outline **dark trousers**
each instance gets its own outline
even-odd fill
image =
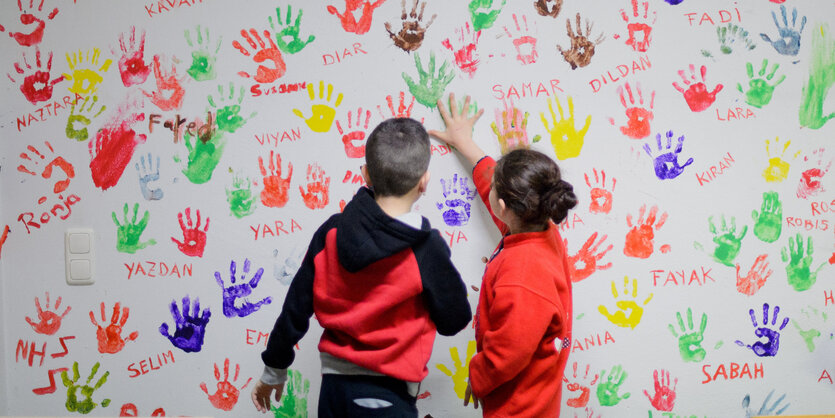
[[[357,417],[368,418],[417,418],[416,398],[411,396],[404,381],[389,377],[378,376],[323,374],[318,407],[318,417],[323,418],[353,418]]]

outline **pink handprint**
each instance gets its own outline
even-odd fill
[[[644,138],[650,135],[650,122],[654,117],[652,109],[654,108],[655,91],[652,91],[648,106],[645,105],[644,99],[640,83],[636,83],[635,93],[637,94],[638,104],[635,100],[635,95],[631,86],[628,82],[622,86],[618,86],[618,93],[622,104],[625,109],[625,113],[628,119],[626,125],[620,127],[621,132],[631,138],[636,139]]]
[[[41,177],[48,179],[52,177],[53,172],[56,167],[62,170],[66,178],[55,183],[53,187],[53,192],[57,194],[65,191],[68,187],[71,180],[75,175],[74,166],[68,162],[62,157],[53,157],[50,155],[48,162],[44,165],[41,173]],[[38,170],[34,167],[40,166],[43,162],[47,161],[47,156],[38,151],[39,150],[30,144],[27,149],[30,153],[24,152],[20,154],[20,158],[34,165],[33,169]],[[23,163],[17,167],[17,171],[31,175],[38,176],[35,172],[26,167]],[[49,150],[49,154],[54,154],[54,150],[49,142],[45,140],[45,144]]]
[[[573,364],[573,378],[570,382],[564,375],[563,379],[569,392],[579,392],[576,398],[571,398],[566,401],[568,406],[576,408],[582,408],[587,406],[590,397],[591,387],[597,383],[599,375],[595,373],[590,382],[589,379],[590,365],[586,365],[584,373],[582,376],[578,377],[578,364],[575,360]]]
[[[625,44],[630,46],[633,50],[641,52],[646,52],[650,46],[652,27],[650,25],[655,23],[657,16],[655,11],[652,12],[652,18],[650,21],[649,2],[645,1],[640,3],[644,13],[641,13],[638,0],[631,0],[632,8],[632,18],[629,17],[624,9],[620,10],[623,21],[627,23],[628,37]]]
[[[253,378],[249,378],[243,386],[239,389],[232,384],[238,380],[240,369],[240,364],[235,364],[235,372],[231,383],[229,380],[229,369],[230,361],[227,357],[224,362],[223,371],[223,380],[221,380],[220,372],[217,364],[214,365],[214,375],[217,382],[216,393],[209,395],[207,386],[205,382],[201,382],[200,387],[209,397],[208,398],[211,403],[215,408],[226,411],[232,410],[238,401],[240,390],[243,390],[250,382]]]
[[[43,310],[37,296],[35,299],[35,303],[37,311],[38,323],[34,322],[29,316],[24,318],[37,333],[48,335],[53,335],[60,329],[63,318],[70,312],[71,307],[67,306],[63,313],[59,316],[57,313],[61,305],[62,298],[59,296],[55,302],[54,311],[50,310],[50,299],[49,292],[46,292],[46,310]]]
[[[344,30],[350,33],[354,33],[360,35],[366,33],[370,29],[373,13],[375,9],[382,5],[385,0],[378,0],[373,3],[365,0],[345,0],[345,11],[342,15],[333,5],[326,6],[329,13],[338,17]],[[356,21],[356,11],[362,7],[360,19]]]
[[[187,256],[191,256],[202,257],[206,243],[210,218],[206,217],[206,222],[204,228],[200,230],[201,220],[200,209],[196,210],[196,224],[193,223],[190,210],[191,208],[189,207],[185,209],[185,214],[187,221],[187,227],[183,220],[183,213],[178,213],[178,219],[183,235],[183,242],[179,241],[171,236],[172,241],[176,243],[180,251]]]
[[[736,266],[736,277],[737,275],[736,285],[738,292],[750,296],[754,295],[758,290],[764,286],[767,280],[773,272],[769,267],[767,259],[767,254],[762,254],[757,257],[747,275],[743,277],[740,273],[741,267],[738,263]]]
[[[176,110],[181,108],[185,92],[181,84],[185,77],[178,79],[178,75],[174,64],[172,63],[171,68],[169,72],[164,72],[161,70],[160,55],[154,55],[153,69],[156,81],[157,90],[152,93],[144,92],[145,95],[151,98],[151,102],[155,104],[162,111]]]
[[[682,93],[687,104],[693,112],[697,112],[705,110],[713,104],[716,98],[716,94],[722,90],[723,85],[718,83],[712,92],[708,91],[705,82],[706,68],[703,64],[700,68],[700,79],[696,78],[695,64],[689,64],[690,78],[687,77],[684,70],[679,70],[678,73],[685,85],[690,87],[686,90],[676,82],[672,84],[678,91]]]
[[[365,121],[363,125],[361,121],[363,114],[363,109],[358,107],[356,114],[356,122],[354,123],[356,130],[346,133],[343,129],[339,121],[336,121],[336,126],[339,133],[342,137],[342,142],[344,146],[345,152],[348,158],[365,158],[365,144],[362,142],[365,140],[371,116],[371,111],[365,111]],[[347,118],[347,130],[352,130],[352,116],[351,111],[348,111]],[[359,145],[354,145],[354,141],[358,141]]]
[[[516,14],[512,15],[515,26],[515,33],[511,33],[507,26],[503,27],[505,34],[511,38],[517,53],[516,59],[523,65],[534,63],[538,57],[538,53],[536,47],[537,39],[530,35],[530,31],[528,25],[526,15],[521,16],[523,24],[521,27]]]
[[[603,270],[611,268],[612,264],[611,262],[599,266],[598,263],[613,247],[612,243],[601,252],[597,253],[600,246],[606,240],[608,236],[604,234],[601,238],[599,242],[595,243],[599,234],[595,231],[586,241],[577,254],[568,257],[568,264],[571,275],[572,282],[578,282],[587,278],[597,270]],[[564,243],[567,248],[567,240],[564,239]]]
[[[662,214],[656,224],[656,218],[658,210],[657,205],[651,208],[646,220],[644,220],[646,205],[642,205],[640,209],[638,221],[633,225],[631,213],[627,215],[627,224],[631,228],[626,236],[626,240],[623,252],[627,256],[646,259],[653,253],[654,231],[660,229],[666,221],[667,217],[667,212]]]
[[[15,63],[13,67],[18,75],[23,77],[20,87],[20,90],[26,99],[33,104],[51,99],[53,92],[53,86],[66,78],[62,75],[50,81],[50,76],[53,54],[49,52],[45,70],[42,65],[40,49],[35,48],[35,68],[33,68],[27,60],[25,52],[21,54],[25,71],[19,62]],[[14,83],[18,83],[11,75],[7,73],[8,78]]]
[[[481,31],[473,31],[468,21],[464,27],[455,29],[457,37],[457,42],[454,47],[449,38],[445,39],[442,43],[443,46],[454,54],[454,62],[459,69],[471,78],[473,78],[480,62],[477,55],[475,53],[481,33]]]
[[[131,25],[129,43],[125,43],[125,33],[119,34],[119,45],[122,52],[122,55],[118,62],[119,69],[122,81],[125,87],[144,83],[150,73],[151,69],[144,61],[145,30],[142,31],[138,47],[138,49],[136,43],[136,28]],[[112,54],[116,56],[116,51],[111,47]]]
[[[286,177],[282,177],[282,163],[280,154],[271,151],[268,164],[269,170],[269,174],[266,170],[261,156],[258,157],[260,171],[263,177],[264,190],[261,192],[260,197],[262,204],[267,207],[281,207],[285,206],[289,199],[289,189],[293,171],[293,167],[292,163],[288,163],[288,173]]]
[[[93,311],[89,312],[90,320],[97,329],[98,349],[100,353],[106,353],[115,354],[122,350],[127,342],[136,340],[138,333],[137,331],[130,333],[127,339],[123,339],[122,335],[123,327],[128,319],[129,315],[129,308],[126,307],[120,311],[121,306],[120,302],[116,302],[114,306],[109,325],[105,328],[97,322]],[[105,304],[103,301],[100,305],[101,320],[106,324]]]
[[[606,174],[604,170],[600,170],[599,175],[597,170],[593,168],[594,180],[595,186],[592,186],[588,173],[584,174],[586,184],[591,188],[590,193],[590,200],[589,211],[592,213],[604,213],[608,214],[611,210],[613,202],[613,194],[616,184],[616,178],[611,178],[611,190],[606,188]]]
[[[18,7],[21,14],[19,18],[20,22],[24,25],[35,25],[31,32],[26,34],[18,32],[9,32],[9,36],[15,39],[20,46],[31,46],[41,43],[46,25],[45,20],[35,16],[34,4],[36,0],[30,0],[28,9],[24,10],[22,0],[17,0]],[[51,21],[58,13],[58,9],[54,8],[45,18]],[[37,10],[37,14],[42,15],[43,11],[44,0],[40,0]]]
[[[323,208],[329,203],[329,191],[330,177],[326,177],[323,169],[317,163],[307,165],[307,175],[306,192],[304,186],[299,186],[300,193],[306,206],[311,209],[318,209]]]
[[[660,411],[672,411],[675,403],[676,395],[675,389],[678,380],[677,377],[670,388],[670,371],[660,370],[661,376],[659,379],[659,370],[655,370],[653,374],[654,376],[654,393],[652,397],[646,389],[644,393],[647,397],[654,408]]]
[[[252,58],[254,62],[260,64],[268,61],[272,62],[272,67],[268,67],[264,65],[259,65],[254,76],[245,71],[238,72],[238,75],[248,78],[252,77],[256,81],[260,83],[271,83],[285,74],[286,70],[286,65],[283,59],[280,51],[274,41],[271,33],[267,30],[263,30],[263,36],[269,43],[269,48],[256,29],[252,28],[247,32],[244,28],[240,31],[241,35],[253,50],[258,50]],[[242,45],[239,41],[235,40],[232,45],[242,54],[247,57],[251,56],[250,51]]]

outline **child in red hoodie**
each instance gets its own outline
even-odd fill
[[[510,151],[496,162],[485,154],[472,139],[472,128],[484,110],[470,117],[468,96],[459,112],[454,97],[450,95],[450,112],[440,100],[438,106],[446,126],[446,131],[429,131],[432,135],[457,149],[474,167],[474,182],[494,221],[504,236],[488,262],[483,278],[475,321],[477,350],[469,365],[469,382],[465,398],[465,407],[472,396],[476,409],[481,402],[484,417],[559,417],[563,376],[570,350],[572,315],[571,283],[565,250],[557,225],[577,203],[572,186],[560,178],[559,168],[551,158],[537,151],[520,149]]]

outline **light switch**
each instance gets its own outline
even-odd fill
[[[65,272],[66,282],[70,285],[88,285],[94,283],[94,247],[93,243],[94,231],[88,228],[72,228],[65,231]]]
[[[91,266],[89,260],[71,260],[70,265],[70,277],[72,281],[81,280],[89,280],[91,277]]]
[[[84,233],[69,233],[69,249],[70,253],[77,254],[82,254],[90,252],[90,247],[91,235]]]

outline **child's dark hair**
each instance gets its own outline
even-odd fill
[[[420,179],[427,170],[430,158],[430,144],[427,132],[421,123],[409,118],[393,118],[380,123],[369,135],[366,145],[366,162],[369,179],[376,195],[381,196],[400,196],[404,195],[417,185]]]
[[[494,173],[494,187],[498,198],[502,199],[510,210],[515,214],[527,225],[545,225],[549,218],[558,224],[567,217],[568,210],[577,205],[577,199],[573,191],[573,186],[561,179],[559,167],[551,158],[540,152],[528,149],[517,149],[507,153],[497,163]]]

